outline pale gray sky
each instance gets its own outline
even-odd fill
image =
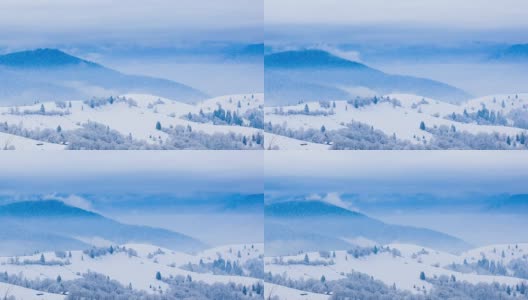
[[[265,185],[266,191],[281,190],[309,193],[315,190],[362,193],[366,192],[409,193],[444,193],[450,191],[492,193],[527,193],[526,177],[528,179],[528,152],[518,151],[338,151],[332,152],[304,151],[294,152],[269,151],[265,153],[264,163]]]
[[[155,193],[206,192],[204,191],[243,193],[262,193],[262,166],[263,156],[261,151],[69,151],[63,152],[47,151],[23,152],[14,151],[0,155],[0,165],[2,169],[0,176],[0,193],[31,193],[68,193],[108,191],[114,193],[124,192]]]
[[[313,24],[346,25],[391,24],[420,24],[433,27],[457,27],[469,29],[504,28],[528,27],[528,2],[523,0],[471,0],[467,1],[453,0],[400,0],[396,1],[378,0],[307,0],[303,1],[293,0],[265,0],[265,23],[270,24]]]
[[[210,1],[206,0],[152,0],[148,1],[138,0],[117,1],[107,0],[45,0],[40,1],[26,0],[2,0],[0,6],[0,47],[31,47],[35,44],[112,43],[127,43],[148,44],[178,40],[248,40],[255,39],[261,34],[263,18],[263,5],[261,1],[233,0]]]
[[[262,5],[259,1],[235,0],[210,1],[204,0],[152,0],[148,1],[138,0],[117,1],[101,0],[48,0],[44,1],[22,0],[5,0],[0,2],[0,27],[5,28],[28,28],[36,30],[42,30],[51,29],[57,31],[66,31],[78,29],[121,29],[132,30],[136,28],[159,28],[184,30],[186,28],[194,28],[209,29],[213,25],[225,28],[252,26],[259,26],[262,21]]]

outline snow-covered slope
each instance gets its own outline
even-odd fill
[[[127,244],[122,246],[128,251],[116,251],[112,254],[108,253],[104,255],[92,257],[82,251],[70,251],[66,257],[60,258],[53,252],[36,253],[35,255],[14,257],[0,257],[0,272],[22,276],[30,280],[41,279],[56,279],[59,275],[63,281],[76,279],[88,271],[104,274],[126,286],[132,285],[133,289],[156,293],[167,290],[168,286],[165,282],[156,279],[156,273],[160,272],[162,277],[179,276],[191,276],[193,281],[202,281],[209,284],[220,283],[232,283],[241,284],[250,287],[261,280],[256,278],[232,275],[216,275],[212,273],[203,273],[193,272],[182,268],[190,263],[197,264],[201,261],[205,263],[210,262],[221,257],[227,260],[236,261],[240,266],[252,259],[258,259],[263,257],[263,244],[249,244],[231,245],[214,248],[192,255],[152,245],[142,244]],[[63,262],[63,265],[50,265],[17,263],[13,261],[21,262],[28,261],[39,261],[42,255],[49,262]],[[14,295],[18,298],[18,294],[13,291]],[[58,298],[41,298],[45,299],[60,299]],[[38,298],[26,298],[30,299],[40,299]]]
[[[16,285],[9,284],[0,282],[0,294],[3,299],[9,299],[10,296],[14,296],[18,300],[36,300],[40,299],[45,300],[61,300],[65,299],[66,295],[52,294],[30,289]]]
[[[454,271],[449,268],[453,263],[461,264],[465,261],[472,263],[484,257],[506,264],[514,258],[528,260],[528,244],[493,245],[475,249],[456,255],[411,244],[391,244],[386,246],[393,250],[357,257],[345,251],[335,250],[335,257],[322,257],[319,252],[309,252],[291,256],[271,257],[265,257],[265,271],[280,275],[286,274],[287,277],[295,280],[306,279],[312,279],[319,280],[323,275],[327,281],[343,279],[352,271],[367,274],[375,279],[380,280],[390,287],[394,285],[399,289],[405,290],[415,293],[420,293],[434,288],[432,284],[419,278],[423,271],[426,277],[431,278],[445,275],[449,277],[453,276],[458,281],[466,281],[473,284],[482,283],[491,283],[495,282],[508,285],[513,287],[522,283],[526,285],[528,279],[515,277],[511,275],[507,276],[478,274],[474,272],[460,272]],[[292,264],[282,263],[289,261],[303,261],[306,255],[310,261],[327,262],[327,265]]]
[[[528,279],[510,276],[488,275],[453,271],[448,268],[452,263],[461,263],[465,260],[470,262],[485,257],[506,263],[508,260],[508,256],[527,259],[528,244],[495,245],[474,249],[459,255],[455,255],[415,245],[405,244],[392,244],[387,246],[395,252],[383,252],[357,257],[345,251],[335,251],[335,257],[322,257],[319,252],[309,252],[292,256],[270,257],[265,257],[265,271],[273,274],[284,275],[294,280],[309,279],[319,280],[323,275],[327,281],[344,279],[349,272],[360,272],[382,281],[388,286],[395,286],[399,289],[405,290],[415,293],[420,293],[434,288],[432,284],[419,278],[422,271],[429,278],[437,278],[443,275],[452,276],[458,281],[464,281],[475,284],[480,283],[491,283],[495,282],[514,286],[527,283]],[[301,261],[305,260],[305,254],[310,261],[327,262],[327,265],[292,264],[278,263],[289,261]],[[501,258],[502,250],[506,250],[506,258]],[[289,290],[284,292],[289,294]]]
[[[313,293],[295,289],[279,285],[266,282],[265,285],[265,299],[273,299],[274,296],[279,297],[280,300],[328,300],[330,296],[328,295]]]
[[[11,134],[0,132],[0,150],[65,150],[65,145],[49,143],[34,140]]]
[[[428,128],[437,128],[444,125],[448,128],[454,128],[459,132],[467,132],[473,134],[485,133],[490,134],[497,133],[509,136],[513,139],[522,134],[528,135],[528,129],[516,127],[509,115],[511,111],[522,112],[528,115],[528,94],[495,95],[474,99],[458,105],[410,94],[390,94],[382,97],[391,101],[381,101],[375,104],[360,105],[356,107],[353,101],[334,101],[322,106],[320,102],[310,102],[287,106],[265,107],[265,122],[279,127],[284,126],[288,129],[300,131],[308,129],[320,130],[324,127],[326,131],[342,129],[352,121],[366,124],[381,131],[388,136],[419,145],[430,142],[433,137],[431,133],[420,128],[421,121]],[[483,107],[505,117],[509,123],[505,125],[487,125],[450,119],[453,114],[476,113]],[[281,144],[281,140],[276,138],[276,145],[282,149],[295,149],[300,142],[286,140]]]
[[[263,106],[264,94],[250,94],[230,95],[214,98],[192,105],[152,95],[138,94],[126,94],[114,102],[100,105],[91,105],[89,101],[45,102],[27,106],[5,107],[0,107],[0,123],[7,124],[8,128],[18,127],[22,130],[29,130],[34,133],[46,129],[54,131],[60,127],[61,131],[78,129],[88,122],[96,122],[118,131],[121,135],[152,144],[162,144],[168,140],[168,134],[156,128],[158,121],[162,128],[171,128],[177,126],[189,127],[196,132],[200,131],[208,134],[221,133],[231,133],[240,134],[250,138],[261,130],[250,126],[249,121],[243,117],[248,110],[260,110]],[[236,112],[243,118],[243,126],[216,125],[211,122],[199,122],[191,121],[186,118],[189,114],[211,113],[220,106],[225,110]],[[26,149],[32,144],[38,144],[42,142],[18,138],[12,140],[11,144],[17,149]],[[45,143],[35,148],[42,148],[63,149],[65,145],[49,145]],[[4,140],[2,135],[0,141]]]
[[[265,149],[268,150],[328,150],[329,145],[313,143],[299,140],[267,132],[264,133],[265,143]]]

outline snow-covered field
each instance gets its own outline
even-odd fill
[[[164,129],[180,125],[186,127],[190,126],[193,131],[201,131],[207,134],[222,133],[231,133],[240,134],[250,138],[262,130],[248,126],[250,121],[244,118],[245,113],[251,110],[261,110],[264,104],[264,94],[260,94],[248,94],[228,95],[214,98],[192,105],[163,98],[152,95],[134,94],[120,95],[121,100],[125,97],[127,101],[118,101],[97,106],[93,106],[84,101],[70,101],[62,103],[50,102],[37,103],[33,105],[10,107],[0,107],[0,123],[10,126],[17,126],[34,132],[46,129],[66,131],[80,128],[88,122],[97,122],[117,131],[124,136],[151,144],[161,144],[167,141],[168,135],[155,127],[158,121]],[[65,149],[65,145],[45,143],[41,141],[24,138],[19,135],[0,133],[0,143],[2,149],[18,149],[31,150],[35,149],[54,150]],[[212,113],[220,106],[226,111],[236,112],[243,120],[242,126],[226,125],[216,125],[211,122],[194,122],[185,118],[188,114]]]
[[[201,281],[208,284],[221,283],[225,284],[232,283],[241,284],[250,287],[262,279],[243,276],[231,275],[216,275],[212,273],[196,272],[186,270],[180,267],[190,264],[209,263],[219,258],[235,262],[242,267],[249,260],[263,258],[263,244],[247,244],[231,245],[212,248],[195,254],[188,254],[145,244],[125,244],[126,249],[133,249],[137,255],[130,255],[126,252],[117,252],[100,256],[91,257],[82,251],[71,251],[71,257],[60,258],[53,252],[37,253],[31,256],[7,257],[0,257],[0,273],[15,274],[30,280],[43,279],[55,280],[59,275],[63,281],[80,278],[83,273],[90,272],[99,273],[119,282],[124,286],[131,286],[136,290],[142,290],[153,294],[168,289],[168,284],[155,278],[158,271],[164,279],[173,276],[191,276],[193,281]],[[63,295],[49,294],[4,283],[0,283],[0,294],[14,295],[18,299],[64,299]],[[48,263],[60,261],[64,265],[54,265],[13,263],[14,260],[21,262],[25,260],[38,261],[42,258],[41,254]]]
[[[353,121],[367,124],[391,137],[418,145],[429,142],[434,135],[419,128],[422,121],[428,129],[444,125],[450,128],[454,126],[459,133],[465,131],[472,134],[485,133],[498,133],[507,135],[513,138],[521,134],[528,135],[528,130],[514,126],[510,116],[512,111],[528,113],[528,94],[510,94],[492,95],[470,100],[460,105],[456,105],[415,95],[405,94],[390,94],[382,96],[382,98],[389,98],[395,102],[382,102],[355,107],[353,101],[334,101],[322,106],[320,102],[301,103],[296,105],[272,107],[265,107],[265,120],[266,124],[270,123],[274,126],[283,126],[292,130],[320,129],[324,126],[326,131],[346,128],[347,124]],[[499,125],[486,125],[468,122],[455,121],[448,118],[454,113],[459,115],[476,113],[483,107],[506,118],[508,122],[507,126]],[[268,138],[274,139],[273,145],[281,149],[298,149],[300,144],[306,142],[293,139],[280,139],[273,136],[266,136],[266,145],[270,144]],[[328,148],[326,144],[320,144],[321,149]],[[396,101],[400,105],[393,105]],[[323,112],[327,115],[317,114]],[[296,113],[288,113],[292,111]]]
[[[408,244],[389,244],[390,248],[399,251],[398,255],[388,252],[356,257],[346,251],[335,251],[335,257],[322,257],[319,252],[302,253],[294,256],[270,257],[265,257],[265,271],[284,276],[294,280],[305,280],[310,279],[319,280],[324,276],[327,281],[343,279],[351,272],[357,272],[366,274],[377,280],[380,280],[388,286],[396,286],[396,288],[414,293],[422,293],[434,288],[432,284],[419,278],[422,271],[427,278],[437,278],[443,275],[455,277],[457,281],[465,281],[473,284],[482,283],[492,283],[496,282],[514,287],[521,284],[527,285],[528,279],[515,277],[508,268],[508,276],[492,275],[482,275],[475,272],[459,272],[450,270],[449,267],[454,264],[472,264],[483,258],[500,263],[506,266],[514,259],[520,259],[528,263],[528,244],[510,244],[494,245],[473,249],[457,255]],[[289,288],[273,285],[276,294],[282,299],[281,293],[285,299],[322,299],[329,296],[320,294],[305,296],[301,296],[305,292]],[[327,262],[327,265],[312,265],[300,263],[290,264],[284,262],[292,261],[303,262],[306,254],[310,262],[321,261]]]

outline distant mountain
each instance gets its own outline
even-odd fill
[[[296,103],[301,100],[306,101],[329,100],[343,100],[363,96],[357,90],[367,90],[372,94],[405,93],[415,94],[441,100],[452,103],[457,103],[469,99],[470,95],[460,89],[441,82],[423,78],[408,76],[388,74],[360,63],[341,58],[321,50],[302,50],[281,52],[266,55],[264,60],[265,66],[265,91],[267,104],[287,104]]]
[[[315,68],[327,68],[360,69],[366,70],[369,69],[366,65],[352,61],[347,60],[333,55],[327,52],[320,50],[305,50],[303,51],[288,51],[267,55],[265,58],[265,64],[267,68],[286,69],[291,69],[306,68],[310,69]]]
[[[325,202],[317,201],[287,201],[269,205],[266,205],[265,210],[265,215],[272,217],[306,217],[337,216],[357,218],[358,217],[363,217],[363,215],[337,206],[331,205]]]
[[[56,49],[38,49],[7,54],[0,56],[0,82],[2,82],[2,89],[0,89],[0,104],[23,104],[32,103],[37,100],[42,101],[65,100],[77,100],[88,99],[95,96],[106,96],[129,93],[141,93],[152,94],[183,102],[190,103],[205,99],[207,97],[204,93],[185,85],[169,80],[145,76],[127,75],[100,65],[68,54]]]
[[[38,49],[33,51],[25,51],[12,53],[0,56],[0,65],[9,67],[20,68],[48,68],[68,66],[77,66],[81,65],[89,67],[101,67],[100,65],[69,55],[61,51],[54,49]]]
[[[237,44],[231,45],[227,47],[223,50],[225,58],[229,59],[245,61],[262,63],[263,58],[264,54],[264,43],[258,43],[256,44],[241,44],[243,45]]]
[[[265,235],[266,251],[273,255],[277,255],[307,251],[329,250],[344,249],[354,247],[350,241],[359,238],[367,239],[382,244],[398,242],[403,243],[409,243],[446,251],[456,252],[468,249],[470,245],[455,237],[429,229],[389,224],[369,217],[361,213],[355,212],[320,201],[288,201],[266,205],[265,212]]]
[[[504,213],[512,213],[523,214],[528,213],[528,194],[518,194],[505,197],[501,197],[490,204],[486,209],[486,211],[491,211],[495,213],[499,212]]]
[[[205,245],[199,241],[185,235],[164,229],[143,226],[123,224],[105,217],[99,214],[67,205],[62,202],[53,200],[31,201],[13,203],[0,206],[0,223],[4,225],[0,235],[3,244],[11,244],[12,248],[2,247],[1,252],[10,252],[9,254],[31,253],[35,251],[76,249],[85,247],[86,243],[80,240],[96,238],[107,240],[117,244],[130,243],[146,243],[180,251],[191,252],[203,249]]]
[[[223,206],[222,210],[227,212],[246,213],[257,213],[262,214],[264,206],[264,194],[251,194],[249,195],[234,195],[223,201],[222,200]]]
[[[520,61],[528,61],[528,44],[516,44],[497,52],[492,58],[492,60],[515,61],[519,62]]]

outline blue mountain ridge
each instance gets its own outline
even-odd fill
[[[397,243],[409,243],[440,250],[452,252],[458,252],[469,249],[470,245],[459,238],[430,229],[384,223],[361,213],[356,212],[321,201],[305,201],[290,201],[267,204],[265,208],[265,235],[266,251],[275,254],[295,253],[299,251],[312,251],[344,249],[353,247],[352,243],[346,241],[358,238],[365,238],[380,244]]]
[[[417,77],[391,74],[386,73],[363,64],[342,58],[322,50],[312,49],[280,52],[265,55],[264,59],[265,69],[265,90],[267,104],[280,105],[296,103],[300,101],[339,100],[348,100],[357,96],[364,97],[353,90],[358,88],[367,89],[378,95],[393,93],[411,93],[452,103],[459,103],[470,98],[469,94],[462,90],[444,83],[429,79]]]
[[[0,104],[25,104],[32,103],[36,100],[43,101],[61,101],[87,99],[95,96],[106,97],[117,94],[134,93],[140,93],[151,94],[187,103],[192,103],[209,97],[202,92],[186,85],[166,79],[144,76],[124,74],[93,62],[76,57],[56,49],[37,49],[0,55],[0,81],[2,85],[0,92]]]
[[[1,251],[11,254],[30,253],[35,251],[54,250],[64,250],[78,249],[87,243],[79,241],[79,237],[88,238],[98,237],[118,244],[131,243],[146,243],[179,251],[192,252],[203,250],[207,246],[199,241],[183,234],[164,229],[145,226],[124,224],[105,217],[97,213],[68,205],[56,200],[44,200],[40,201],[28,201],[16,202],[0,206],[0,222],[4,225],[4,229],[0,235],[4,244],[10,244],[14,248],[3,247]]]

